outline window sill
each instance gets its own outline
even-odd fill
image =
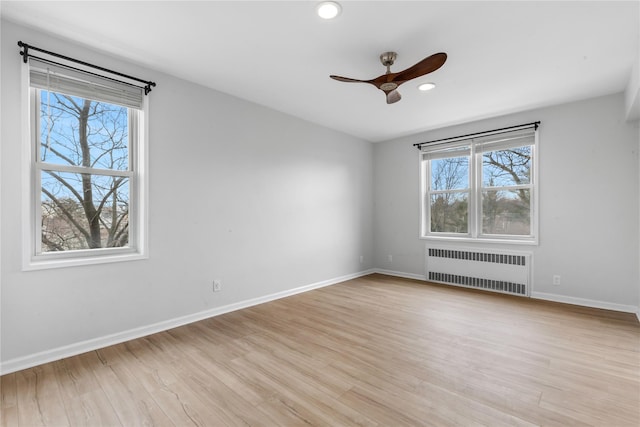
[[[421,236],[420,239],[423,240],[438,242],[465,243],[495,244],[517,245],[536,246],[538,245],[538,239],[528,239],[500,238],[479,238],[465,237],[443,236]]]
[[[111,254],[79,256],[55,256],[41,255],[25,261],[22,271],[31,271],[82,266],[122,262],[141,260],[148,259],[148,255],[137,252],[129,251]]]

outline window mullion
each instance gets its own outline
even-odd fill
[[[429,193],[433,195],[439,194],[456,193],[468,193],[470,190],[470,188],[466,188],[464,189],[453,189],[447,190],[449,189],[441,190],[433,190]]]
[[[131,177],[134,173],[130,171],[106,169],[91,168],[79,166],[61,165],[44,162],[36,162],[36,169],[42,170],[62,172],[109,176]]]
[[[524,189],[532,189],[533,187],[531,183],[527,184],[523,184],[507,186],[484,186],[480,187],[481,191],[508,191]]]
[[[477,238],[479,234],[479,230],[481,229],[481,207],[481,200],[482,202],[480,184],[482,181],[482,170],[481,163],[482,153],[477,153],[476,150],[477,149],[476,144],[471,143],[471,163],[470,167],[471,171],[471,179],[470,186],[472,195],[471,196],[471,203],[470,212],[474,215],[470,223],[471,224],[470,231],[472,238]]]

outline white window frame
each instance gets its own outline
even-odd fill
[[[420,175],[420,239],[438,241],[496,243],[530,245],[537,245],[539,236],[538,193],[538,144],[539,134],[537,124],[533,132],[533,144],[530,145],[532,158],[531,175],[529,184],[504,187],[490,187],[494,190],[509,190],[521,188],[526,188],[530,190],[530,235],[482,234],[482,192],[485,187],[482,186],[482,176],[483,152],[480,148],[482,143],[474,139],[483,136],[503,134],[508,132],[488,132],[477,134],[473,138],[463,137],[438,144],[438,148],[432,147],[427,148],[422,147],[419,153]],[[465,146],[469,146],[468,156],[469,162],[468,233],[432,232],[430,228],[430,195],[439,193],[430,191],[431,179],[430,161],[426,159],[425,153],[429,151],[443,150]],[[520,128],[516,127],[513,132],[527,128],[524,126]],[[458,190],[446,190],[446,192],[455,192]]]
[[[134,112],[135,118],[130,114],[130,126],[129,171],[100,170],[83,168],[84,172],[114,176],[123,173],[128,175],[130,180],[129,245],[123,248],[107,248],[41,253],[40,216],[41,218],[40,185],[40,174],[43,169],[48,169],[47,164],[38,161],[39,145],[37,139],[39,122],[37,118],[39,108],[35,94],[36,89],[31,88],[29,66],[23,66],[21,76],[22,105],[21,110],[23,135],[22,146],[22,192],[24,196],[22,201],[23,221],[22,229],[23,239],[22,257],[23,261],[22,266],[23,271],[88,265],[137,260],[148,258],[148,238],[147,234],[148,222],[148,120],[149,104],[146,95],[142,101],[142,108]],[[74,172],[79,172],[75,167],[55,165],[55,170]]]

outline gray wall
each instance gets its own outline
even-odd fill
[[[540,120],[539,141],[539,185],[540,233],[539,246],[508,246],[520,250],[531,250],[533,254],[533,296],[561,301],[632,311],[638,307],[639,197],[638,123],[625,122],[624,95],[618,94],[445,128],[374,145],[374,186],[376,209],[374,215],[375,267],[414,276],[424,276],[426,240],[419,239],[419,181],[418,154],[412,143],[488,130]],[[551,285],[554,273],[562,276],[561,286]],[[388,262],[389,253],[394,261]]]
[[[372,144],[170,76],[118,61],[7,22],[2,22],[2,77],[1,252],[1,360],[5,362],[168,320],[357,273],[372,268],[372,180]],[[23,219],[21,181],[24,166],[21,161],[20,88],[21,59],[16,41],[20,40],[156,81],[158,85],[150,95],[150,189],[149,260],[26,272],[21,271],[22,224]],[[213,278],[223,279],[223,290],[215,294],[211,291]]]
[[[18,366],[21,358],[34,363],[82,343],[193,315],[347,276],[375,268],[415,277],[423,276],[425,240],[419,239],[418,154],[412,143],[540,120],[540,246],[514,247],[534,252],[533,284],[535,297],[627,310],[637,308],[640,300],[639,246],[640,146],[637,124],[625,123],[623,95],[615,95],[450,127],[375,145],[169,76],[144,69],[3,21],[2,25],[0,201],[0,361]],[[150,142],[150,259],[103,265],[21,272],[22,223],[22,178],[19,74],[22,66],[16,43],[19,39],[157,81],[158,87],[151,93]],[[223,292],[211,293],[213,278],[223,279]],[[562,286],[551,285],[554,273],[562,275]]]

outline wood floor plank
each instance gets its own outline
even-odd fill
[[[67,416],[60,397],[60,392],[54,371],[53,366],[49,364],[39,366],[25,370],[17,373],[17,391],[18,395],[26,397],[20,400],[18,407],[19,423],[27,425],[50,425],[65,424],[67,421]]]
[[[60,390],[60,398],[68,416],[68,425],[83,426],[104,425],[117,426],[122,425],[108,398],[97,381],[92,371],[86,367],[83,361],[85,354],[53,362],[53,366]]]
[[[188,389],[193,391],[195,396],[221,419],[221,425],[237,426],[252,425],[261,425],[261,415],[255,411],[255,405],[242,394],[229,387],[219,378],[214,373],[219,372],[212,367],[217,364],[215,360],[194,357],[194,353],[190,351],[185,351],[180,341],[170,334],[164,334],[156,338],[162,341],[165,348],[175,345],[176,350],[180,347],[182,356],[180,362],[172,365],[174,370]],[[249,388],[242,388],[242,392]],[[253,397],[252,393],[249,398]]]
[[[630,427],[640,426],[640,325],[634,315],[431,284],[375,274],[212,318],[178,328],[1,377],[1,426],[71,425],[240,426],[380,426],[517,425]]]
[[[122,425],[168,426],[173,425],[164,412],[130,370],[127,363],[104,363],[104,359],[98,357],[99,352],[95,352],[96,359],[92,366],[92,371],[110,402]]]
[[[18,425],[18,406],[17,404],[18,400],[16,379],[17,375],[16,373],[12,373],[0,377],[0,425],[3,426]]]
[[[322,369],[325,375],[320,381],[317,377],[294,365],[286,360],[279,358],[272,354],[258,353],[252,353],[243,358],[246,363],[253,366],[253,370],[261,372],[287,390],[287,393],[280,393],[292,399],[303,397],[301,405],[307,407],[312,403],[312,412],[317,412],[328,424],[347,425],[376,425],[375,421],[365,415],[341,403],[340,398],[345,391],[335,387],[332,383],[332,378],[326,375],[327,369]]]

